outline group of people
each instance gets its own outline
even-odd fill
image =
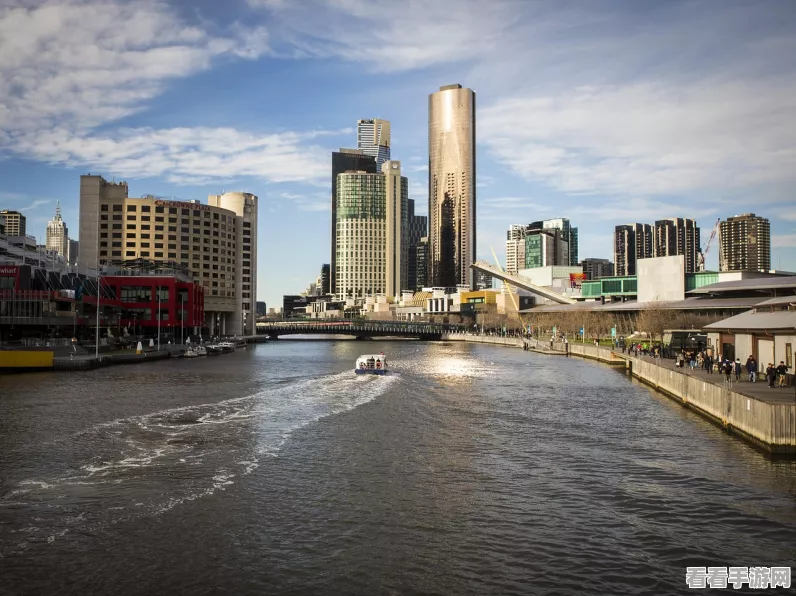
[[[754,356],[750,355],[744,365],[738,357],[733,361],[720,355],[714,360],[711,348],[701,351],[682,351],[677,354],[675,365],[680,368],[689,367],[692,371],[698,366],[709,374],[718,373],[724,373],[728,382],[734,377],[736,382],[739,382],[745,368],[749,382],[757,382],[758,364]],[[778,366],[770,362],[765,370],[765,377],[769,387],[783,387],[787,385],[787,378],[788,366],[781,360]]]

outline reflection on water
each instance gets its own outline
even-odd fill
[[[66,375],[41,374],[0,378],[0,594],[58,593],[64,576],[78,593],[430,593],[671,593],[684,589],[685,565],[792,565],[796,520],[796,468],[792,462],[774,462],[618,372],[586,362],[482,345],[352,342],[278,342],[215,358],[164,362]],[[393,369],[386,377],[356,376],[351,369],[359,353],[385,351]],[[129,567],[147,571],[145,576],[125,572]]]

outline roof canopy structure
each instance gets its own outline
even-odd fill
[[[507,273],[500,268],[489,264],[483,261],[477,261],[469,266],[475,270],[487,273],[498,279],[518,288],[523,289],[558,303],[559,304],[575,304],[576,301],[549,288],[536,285],[526,278],[521,276]]]

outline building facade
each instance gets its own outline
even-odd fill
[[[581,264],[583,273],[587,275],[587,280],[596,280],[605,277],[610,277],[614,275],[614,263],[613,263],[607,259],[599,258],[587,258],[582,260]]]
[[[421,285],[419,281],[417,265],[418,265],[418,246],[422,238],[427,237],[428,221],[427,216],[421,216],[415,215],[415,203],[413,199],[408,199],[408,228],[409,232],[408,263],[408,278],[407,289],[414,291],[426,285],[426,281],[424,277]]]
[[[566,218],[557,218],[541,221],[542,228],[547,230],[556,229],[561,231],[561,238],[566,244],[567,256],[563,256],[557,257],[555,265],[562,266],[577,266],[579,262],[578,257],[578,228],[571,226],[570,220]]]
[[[694,219],[680,218],[670,218],[656,221],[654,225],[654,257],[663,257],[681,255],[685,256],[685,271],[690,274],[699,270],[700,236],[700,230]]]
[[[48,250],[52,251],[68,260],[70,247],[68,233],[68,229],[62,218],[60,208],[60,204],[57,200],[55,216],[48,224],[46,230],[46,239],[45,243]]]
[[[26,217],[21,213],[17,211],[7,210],[0,211],[0,216],[5,220],[5,234],[8,236],[25,236],[27,232],[26,221]]]
[[[374,156],[366,155],[361,149],[347,149],[341,148],[339,152],[332,152],[331,217],[331,250],[330,273],[330,293],[335,294],[337,290],[336,285],[337,223],[337,182],[339,174],[349,171],[358,171],[368,173],[377,173],[376,160]]]
[[[653,258],[653,233],[651,224],[634,223],[616,226],[614,234],[614,276],[621,276],[636,275],[638,259]]]
[[[205,325],[212,335],[228,335],[253,334],[254,318],[250,313],[255,303],[256,271],[257,218],[256,197],[247,193],[227,193],[213,196],[213,205],[196,201],[184,202],[163,200],[150,195],[139,198],[129,198],[127,182],[108,182],[99,175],[81,176],[80,201],[80,250],[78,265],[84,267],[95,267],[107,264],[128,264],[143,261],[165,264],[174,263],[190,271],[195,282],[204,287]]]
[[[330,295],[330,286],[331,288],[330,278],[331,264],[323,264],[321,268],[320,278],[320,282],[321,290],[322,295]]]
[[[375,118],[377,119],[362,119],[357,121],[357,147],[364,154],[372,157],[375,159],[377,171],[381,171],[382,164],[391,159],[390,152],[390,121]]]
[[[401,176],[401,162],[389,160],[382,163],[382,172],[385,177],[385,193],[386,227],[385,235],[386,245],[385,257],[386,261],[386,277],[385,292],[388,297],[398,299],[402,291],[409,287],[408,264],[409,235],[408,214],[408,181],[406,177]]]
[[[416,246],[415,256],[416,284],[415,291],[420,291],[424,288],[429,286],[428,268],[429,252],[429,238],[424,236]]]
[[[490,274],[480,271],[475,271],[475,280],[476,290],[485,290],[493,288],[494,282],[493,278]]]
[[[720,223],[720,271],[769,271],[771,267],[771,248],[770,223],[768,219],[756,216],[752,212],[728,218]]]
[[[231,320],[232,329],[231,333],[245,335],[255,335],[255,330],[257,279],[258,219],[258,197],[252,193],[240,192],[227,192],[220,195],[208,195],[208,203],[213,206],[234,212],[237,217],[232,231],[236,236],[236,268],[234,277],[235,295],[238,301]]]
[[[338,175],[337,188],[335,276],[336,295],[342,298],[358,298],[386,293],[386,285],[386,175],[358,172],[346,172]]]
[[[75,240],[69,239],[69,250],[68,261],[70,265],[77,265],[79,257],[79,241]]]
[[[473,273],[470,266],[476,259],[476,142],[475,93],[456,84],[441,87],[429,96],[429,243],[430,247],[429,274],[431,284],[440,287],[453,287],[464,283],[473,288]]]

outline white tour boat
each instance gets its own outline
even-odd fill
[[[363,355],[358,358],[356,362],[355,371],[356,374],[369,374],[382,375],[386,374],[388,369],[386,356],[382,353],[375,355]]]

